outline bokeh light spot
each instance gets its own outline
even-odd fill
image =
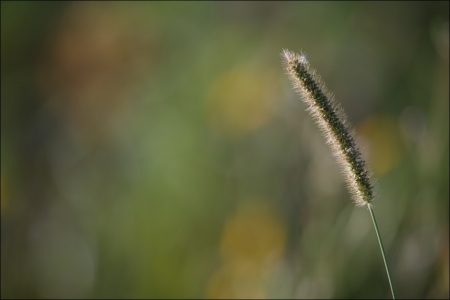
[[[365,149],[368,153],[370,164],[372,170],[376,176],[380,176],[388,172],[396,166],[402,157],[403,153],[400,136],[396,120],[392,117],[385,115],[375,115],[364,120],[357,128],[358,134],[365,140],[367,147]]]
[[[210,125],[221,134],[227,137],[232,137],[244,135],[258,128],[267,122],[272,114],[270,106],[270,99],[274,92],[274,87],[271,73],[257,70],[248,66],[244,66],[230,70],[218,77],[212,85],[208,93],[206,107]]]
[[[4,213],[4,210],[6,206],[6,197],[5,184],[3,176],[3,173],[0,178],[1,186],[1,205],[0,207],[1,213]]]
[[[208,283],[206,292],[208,298],[264,298],[266,294],[265,287],[265,280],[270,273],[273,272],[277,264],[281,259],[285,244],[285,229],[281,219],[275,212],[273,208],[259,203],[248,203],[241,206],[236,213],[230,216],[225,225],[221,243],[221,253],[223,260],[223,266],[212,275]]]

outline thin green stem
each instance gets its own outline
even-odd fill
[[[385,266],[391,291],[392,293],[393,299],[396,299],[392,282],[390,272],[385,253],[379,230],[374,213],[373,209],[371,204],[368,204],[368,207],[374,224],[375,230],[377,235]]]

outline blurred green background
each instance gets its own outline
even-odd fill
[[[343,107],[358,136],[377,183],[376,212],[398,298],[449,298],[449,2],[29,2],[1,2],[1,298],[391,298],[380,250],[368,211],[354,206],[328,146],[292,88],[281,64],[281,49],[303,51]]]

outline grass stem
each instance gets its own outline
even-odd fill
[[[391,291],[392,293],[393,299],[396,299],[394,290],[391,277],[389,268],[385,253],[384,247],[382,241],[379,231],[372,205],[370,204],[368,205],[367,205],[371,215],[379,243],[381,251],[385,266]]]

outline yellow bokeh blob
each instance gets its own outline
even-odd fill
[[[400,161],[403,151],[400,136],[396,119],[386,115],[374,115],[364,120],[357,128],[358,134],[365,139],[368,144],[368,150],[370,166],[375,176],[383,175],[395,167]]]
[[[225,261],[230,261],[243,260],[257,264],[262,264],[269,260],[278,259],[284,247],[285,237],[285,231],[278,216],[274,214],[270,208],[261,204],[248,204],[240,208],[236,214],[230,217],[226,223],[223,234],[221,245],[221,254]]]
[[[272,114],[272,110],[270,106],[270,102],[274,94],[275,86],[272,72],[260,71],[248,66],[234,68],[226,72],[217,78],[213,83],[206,97],[206,111],[209,122],[212,127],[222,135],[228,137],[234,137],[243,135],[257,129],[268,121]]]
[[[0,176],[1,188],[1,204],[0,209],[3,214],[4,210],[4,209],[6,205],[6,198],[5,185],[3,175]]]
[[[243,272],[237,272],[234,268],[229,265],[225,264],[210,277],[207,287],[206,294],[206,299],[262,299],[266,298],[265,286],[263,278],[252,275],[254,274]]]
[[[285,247],[286,231],[282,220],[273,208],[258,202],[253,202],[242,206],[237,212],[229,217],[224,228],[220,248],[223,265],[213,273],[207,284],[206,293],[206,298],[264,298],[266,294],[265,284],[267,277],[281,259]]]

